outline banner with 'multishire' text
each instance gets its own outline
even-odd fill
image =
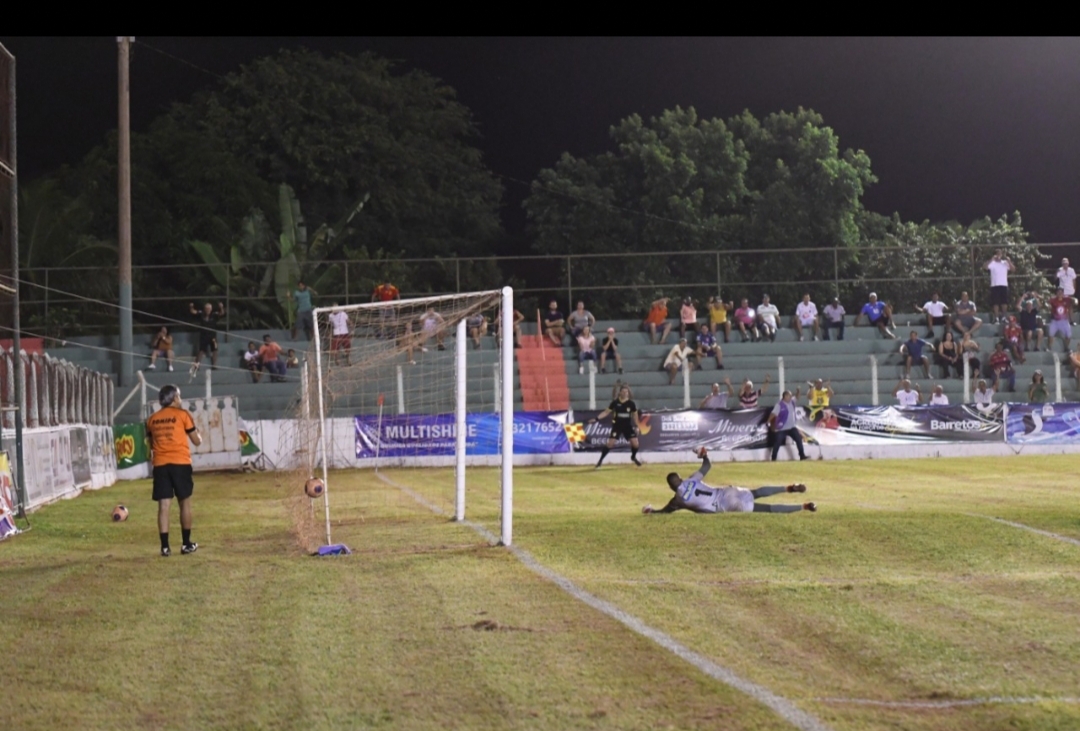
[[[356,458],[427,456],[454,455],[457,435],[455,414],[436,414],[432,415],[361,415],[354,417]],[[515,412],[513,416],[514,454],[545,454],[568,453],[569,446],[563,426],[567,419],[567,412]],[[466,414],[465,437],[467,455],[498,455],[501,436],[501,417],[495,413]]]

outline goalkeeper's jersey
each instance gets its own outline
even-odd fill
[[[736,486],[712,487],[703,482],[703,474],[697,472],[680,484],[675,496],[669,504],[670,509],[675,510],[680,508],[699,513],[740,512],[752,512],[754,499],[750,490]]]

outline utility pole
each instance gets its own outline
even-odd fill
[[[118,173],[118,195],[119,209],[118,214],[120,351],[120,386],[129,386],[133,384],[132,264],[131,251],[131,194],[130,171],[130,109],[129,70],[130,48],[135,37],[118,37]]]

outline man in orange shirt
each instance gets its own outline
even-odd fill
[[[643,323],[643,327],[650,335],[650,340],[652,344],[657,344],[657,328],[662,326],[662,334],[659,340],[660,345],[664,343],[670,332],[672,324],[667,321],[668,313],[667,305],[670,300],[666,296],[658,299],[651,304],[649,312]]]
[[[189,412],[181,407],[180,391],[176,385],[164,385],[159,392],[159,403],[163,407],[148,418],[146,428],[152,452],[153,476],[153,499],[158,502],[158,522],[162,557],[169,557],[171,553],[169,543],[169,513],[172,497],[176,497],[179,502],[183,544],[181,554],[195,553],[199,544],[191,542],[192,514],[190,498],[193,492],[193,478],[191,452],[189,441],[197,446],[203,442]]]
[[[263,339],[264,343],[259,349],[259,358],[262,371],[270,370],[270,378],[271,382],[280,382],[284,379],[286,371],[286,364],[279,359],[279,356],[282,351],[282,347],[271,339],[270,334],[266,334]]]
[[[377,330],[377,337],[386,338],[392,338],[396,336],[395,330],[396,308],[392,306],[386,306],[379,310],[380,324]],[[400,299],[400,293],[396,286],[387,281],[378,285],[374,290],[371,298],[371,302],[381,302],[385,303]]]

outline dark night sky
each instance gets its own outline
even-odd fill
[[[633,111],[649,117],[676,105],[695,106],[701,116],[727,118],[747,108],[757,116],[802,105],[817,110],[838,133],[842,146],[865,149],[880,180],[863,199],[869,209],[915,221],[970,220],[1020,211],[1036,242],[1080,240],[1080,87],[1080,39],[1022,39],[578,38],[195,38],[189,39],[140,37],[141,41],[219,74],[282,47],[307,46],[324,52],[369,50],[430,72],[455,88],[480,125],[486,164],[499,175],[528,181],[565,151],[581,156],[606,149],[608,127]],[[116,38],[55,39],[0,37],[18,60],[19,174],[25,181],[64,163],[75,163],[116,124]],[[132,117],[135,130],[143,129],[171,100],[187,100],[195,90],[214,83],[213,77],[137,43],[132,63]],[[508,229],[519,229],[523,218],[518,209],[527,188],[505,178]]]

